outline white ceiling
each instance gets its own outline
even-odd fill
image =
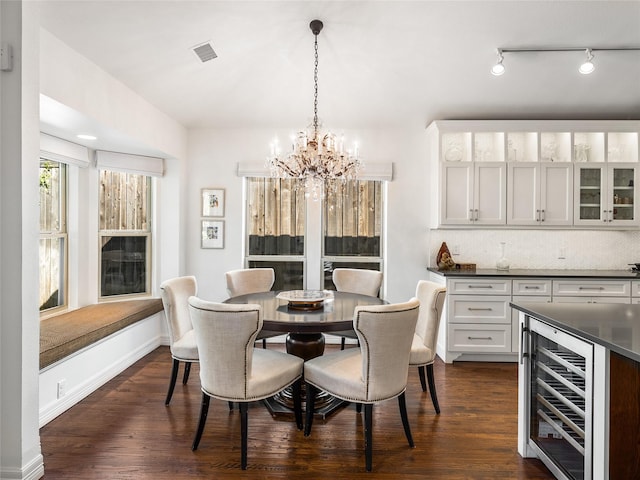
[[[325,23],[319,38],[319,117],[332,129],[425,127],[432,120],[461,118],[640,119],[640,52],[595,52],[596,72],[585,77],[576,71],[584,56],[581,52],[505,54],[506,74],[496,78],[489,73],[497,47],[640,47],[640,1],[267,1],[64,1],[38,1],[43,27],[186,127],[287,127],[308,125],[313,115],[313,36],[308,25],[316,17]],[[219,58],[202,64],[190,48],[210,40]]]

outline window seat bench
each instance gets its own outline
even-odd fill
[[[41,370],[126,327],[163,310],[162,300],[158,298],[129,300],[89,305],[45,319],[40,322],[40,356],[39,364]]]

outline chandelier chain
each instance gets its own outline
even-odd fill
[[[314,129],[314,137],[317,138],[318,130],[318,116],[317,112],[318,106],[318,36],[319,35],[315,34],[314,50],[315,52],[314,75],[314,117],[313,121]]]

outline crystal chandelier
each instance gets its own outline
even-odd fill
[[[280,151],[277,139],[271,144],[271,152],[267,160],[267,164],[273,177],[284,178],[297,178],[304,181],[306,196],[311,196],[316,200],[322,197],[326,189],[335,189],[339,181],[344,182],[356,178],[362,165],[361,161],[358,157],[358,147],[356,143],[352,150],[344,150],[344,134],[339,138],[331,132],[322,133],[319,129],[318,114],[318,35],[324,26],[320,20],[314,20],[309,24],[315,38],[314,45],[315,54],[314,75],[314,115],[312,125],[292,138],[291,150],[284,153]]]

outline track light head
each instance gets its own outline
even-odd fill
[[[587,58],[585,62],[581,64],[579,68],[579,72],[582,74],[589,74],[593,72],[595,68],[594,63],[593,65],[592,61],[594,57],[592,53],[592,50],[588,48],[586,51]]]
[[[503,62],[504,58],[502,54],[502,50],[498,48],[497,53],[497,61],[495,65],[491,68],[491,72],[494,76],[498,76],[502,75],[505,71],[505,68],[502,62]]]

